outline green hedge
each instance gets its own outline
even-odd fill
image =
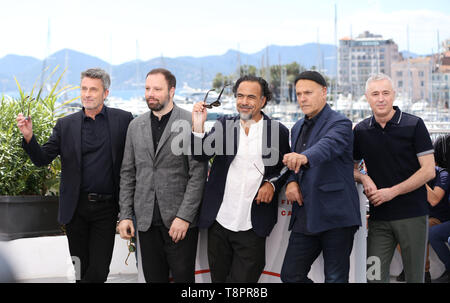
[[[78,98],[76,98],[63,103],[63,105],[56,107],[55,102],[66,93],[70,90],[76,89],[78,87],[68,86],[62,88],[57,91],[58,85],[64,73],[64,71],[54,84],[46,96],[42,96],[44,83],[36,96],[33,96],[35,88],[33,88],[29,95],[25,94],[17,82],[20,98],[1,97],[0,112],[0,195],[57,195],[61,167],[59,158],[55,159],[48,167],[36,167],[31,161],[21,146],[23,137],[17,126],[16,118],[19,113],[23,113],[26,117],[28,114],[32,117],[33,127],[33,132],[41,145],[46,142],[50,136],[57,119],[65,114],[57,113],[63,107]],[[46,81],[50,80],[57,69],[56,67]]]

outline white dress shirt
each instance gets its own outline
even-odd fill
[[[262,146],[263,124],[263,118],[256,123],[252,124],[246,136],[242,123],[240,129],[239,144],[237,153],[229,168],[226,182],[223,200],[216,219],[222,226],[232,231],[244,231],[252,229],[251,216],[251,206],[263,180],[264,168],[264,164],[262,160]]]

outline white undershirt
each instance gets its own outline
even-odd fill
[[[251,125],[247,136],[241,123],[240,131],[238,151],[230,166],[228,171],[223,200],[216,219],[222,226],[232,231],[245,231],[252,228],[251,217],[251,206],[263,180],[264,168],[264,164],[262,160],[262,146],[263,124],[263,118],[256,123]]]

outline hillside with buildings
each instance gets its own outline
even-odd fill
[[[438,52],[427,56],[409,56],[399,53],[397,44],[391,39],[386,39],[381,36],[366,31],[355,38],[344,37],[339,41],[338,74],[338,84],[339,92],[345,95],[351,94],[355,100],[364,94],[366,80],[371,74],[384,73],[390,76],[393,80],[396,92],[403,98],[413,103],[421,102],[433,104],[438,108],[448,108],[449,100],[450,74],[450,39],[443,41]]]

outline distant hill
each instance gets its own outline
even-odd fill
[[[38,64],[42,64],[40,60],[32,57],[26,56],[12,55],[8,55],[0,59],[0,92],[2,92],[17,88],[13,77],[29,69],[30,66],[33,66]]]
[[[32,57],[26,56],[12,55],[8,55],[0,59],[0,73],[6,76],[14,75],[16,73],[14,72],[25,70],[29,67],[42,61],[40,61],[40,60]]]
[[[406,50],[404,50],[399,53],[401,53],[403,58],[405,59],[409,58],[413,59],[422,56],[415,53],[410,52]]]
[[[45,60],[45,65],[50,67],[46,74],[50,73],[53,68],[59,65],[61,71],[68,67],[62,83],[78,85],[81,71],[91,67],[100,67],[111,73],[112,79],[112,88],[124,90],[142,88],[145,76],[152,68],[164,67],[172,71],[177,76],[178,87],[182,87],[184,82],[193,87],[210,87],[215,76],[218,72],[227,75],[238,70],[238,61],[242,65],[253,65],[259,68],[262,63],[266,65],[268,60],[270,65],[285,64],[296,62],[307,68],[314,66],[322,68],[328,76],[334,77],[336,73],[335,55],[336,49],[333,45],[311,43],[299,46],[283,46],[271,45],[253,54],[246,54],[232,49],[221,55],[198,57],[191,57],[185,56],[173,58],[154,58],[147,61],[132,61],[118,65],[111,66],[109,63],[98,58],[69,49],[63,49],[51,55]],[[30,89],[38,78],[39,81],[44,62],[35,58],[12,55],[8,55],[0,59],[0,92],[17,90],[13,77],[16,76],[20,84],[26,89]]]

